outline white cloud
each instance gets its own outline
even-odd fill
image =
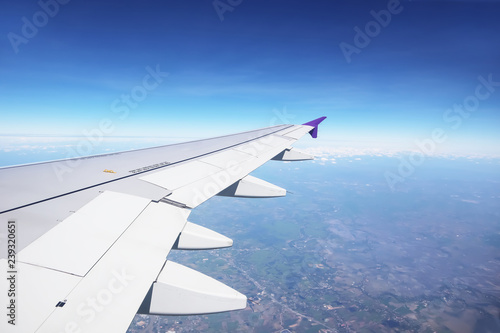
[[[355,160],[362,160],[362,156],[382,156],[389,157],[406,156],[412,154],[421,154],[424,153],[417,148],[419,147],[384,146],[382,145],[378,146],[374,144],[371,146],[360,143],[342,143],[336,144],[330,141],[328,145],[314,144],[308,147],[307,148],[307,143],[311,144],[310,140],[309,142],[296,144],[300,150],[312,155],[322,161],[329,160],[333,161],[337,158],[351,157]],[[437,150],[430,154],[425,154],[426,156],[450,158],[468,158],[472,159],[483,158],[500,158],[500,153],[497,154],[484,152],[463,152],[450,150],[446,151],[441,151]]]

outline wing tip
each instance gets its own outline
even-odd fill
[[[312,138],[317,138],[318,134],[318,127],[320,123],[324,121],[324,120],[328,117],[325,116],[321,117],[303,124],[304,125],[311,126],[315,127],[309,131],[309,135],[310,134]]]

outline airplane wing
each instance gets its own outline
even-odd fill
[[[246,308],[246,297],[216,280],[166,259],[171,249],[211,249],[232,246],[232,239],[187,221],[191,210],[215,195],[255,198],[285,196],[284,189],[249,175],[254,170],[269,160],[295,161],[314,158],[290,147],[294,142],[308,133],[315,137],[323,117],[301,125],[281,125],[237,134],[173,145],[86,157],[0,168],[0,187],[2,191],[0,204],[1,240],[3,254],[0,264],[5,275],[0,278],[1,302],[6,313],[0,323],[0,332],[125,332],[136,313],[167,315],[205,314]]]

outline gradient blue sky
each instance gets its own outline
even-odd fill
[[[60,6],[53,17],[39,13],[42,9],[36,1],[4,1],[0,15],[1,43],[0,90],[0,133],[4,135],[62,135],[81,136],[83,132],[98,129],[100,120],[108,119],[114,128],[106,134],[117,136],[206,137],[263,127],[284,122],[302,123],[321,116],[329,116],[320,131],[320,137],[330,144],[351,143],[382,148],[398,144],[409,149],[414,148],[416,140],[429,139],[434,128],[441,128],[449,139],[439,147],[442,151],[481,152],[500,156],[500,83],[479,104],[467,119],[447,121],[443,118],[448,109],[474,95],[481,76],[500,82],[500,1],[401,1],[398,14],[391,14],[390,23],[374,32],[369,44],[359,48],[348,63],[339,45],[345,43],[355,46],[355,27],[362,29],[375,18],[369,12],[387,10],[389,1],[278,1],[232,0],[233,6],[220,17],[212,0],[200,1],[90,1],[72,0]],[[147,67],[169,73],[132,108],[120,100],[122,95],[144,91],[143,79],[148,73]],[[24,27],[26,20],[39,25],[36,34]],[[128,108],[128,113],[124,118],[123,107]]]

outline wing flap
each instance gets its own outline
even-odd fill
[[[150,203],[139,216],[78,284],[66,297],[67,301],[63,307],[56,308],[52,314],[43,324],[37,332],[63,332],[68,330],[86,332],[125,332],[129,324],[152,284],[156,279],[164,264],[167,256],[174,243],[185,224],[190,210],[178,208],[164,203]]]
[[[80,276],[85,276],[90,269],[144,209],[149,204],[150,200],[135,196],[109,191],[105,191],[55,227],[21,251],[18,257],[18,261]]]

